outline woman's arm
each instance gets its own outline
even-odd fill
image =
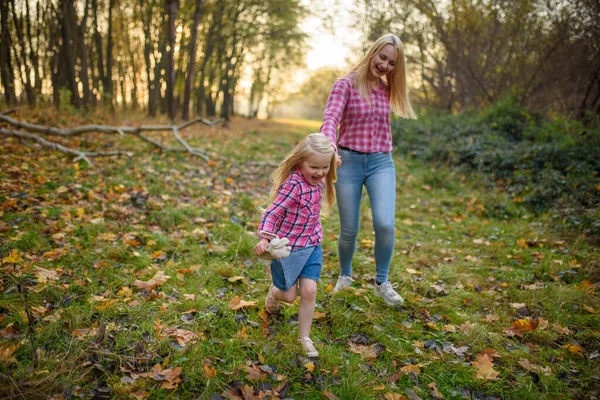
[[[337,128],[340,122],[350,94],[350,83],[347,79],[341,78],[336,81],[331,90],[324,110],[323,124],[321,125],[320,132],[329,138],[337,150]]]

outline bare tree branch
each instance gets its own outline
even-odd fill
[[[133,135],[154,146],[167,151],[186,151],[209,162],[209,157],[222,158],[218,155],[209,153],[193,147],[179,134],[180,131],[198,122],[209,126],[213,126],[224,121],[222,118],[212,121],[199,117],[190,121],[185,122],[178,126],[172,125],[153,125],[133,127],[127,126],[86,125],[68,129],[64,129],[39,125],[17,120],[6,115],[6,113],[0,113],[0,121],[3,121],[13,126],[32,132],[65,137],[71,137],[91,132],[116,133],[122,136],[129,134]],[[67,147],[45,139],[32,133],[27,133],[19,131],[8,130],[0,128],[2,134],[35,141],[46,147],[63,152],[68,154],[77,155],[77,159],[84,159],[88,164],[93,165],[87,157],[104,156],[130,154],[130,153],[118,151],[114,152],[87,152]],[[168,146],[164,145],[142,133],[144,131],[171,131],[176,140],[184,147],[182,148]]]
[[[122,155],[131,156],[130,152],[121,151],[101,152],[87,152],[67,147],[55,142],[49,141],[39,136],[29,133],[11,130],[7,130],[3,128],[0,128],[0,134],[11,137],[16,137],[29,140],[34,141],[42,145],[42,146],[68,154],[78,156],[72,161],[75,162],[81,159],[87,162],[91,167],[93,164],[88,157],[112,156],[117,155]]]

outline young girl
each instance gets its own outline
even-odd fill
[[[269,198],[270,206],[266,209],[258,228],[259,243],[255,246],[254,253],[260,256],[268,250],[270,240],[275,236],[288,239],[291,250],[289,257],[271,260],[272,283],[265,301],[265,310],[270,313],[276,312],[280,306],[280,301],[291,303],[296,299],[299,288],[300,293],[298,338],[307,357],[318,357],[318,352],[309,336],[315,307],[317,287],[322,265],[322,231],[320,216],[323,189],[325,197],[324,202],[326,210],[330,209],[335,201],[334,183],[336,179],[336,167],[335,152],[330,140],[320,133],[313,133],[304,138],[279,166],[272,175],[273,183]]]

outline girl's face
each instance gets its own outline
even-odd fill
[[[332,155],[316,153],[310,153],[300,164],[301,171],[305,179],[312,185],[317,185],[326,177],[329,171]]]
[[[387,44],[379,50],[373,57],[370,63],[369,76],[369,80],[377,80],[383,76],[391,73],[394,69],[396,65],[398,56],[398,52],[396,48],[391,44]]]

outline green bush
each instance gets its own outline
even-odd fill
[[[512,197],[519,197],[533,212],[551,212],[557,220],[590,235],[600,236],[600,224],[592,216],[597,215],[600,208],[600,122],[586,127],[580,122],[557,117],[546,118],[536,113],[528,112],[512,99],[505,99],[491,106],[477,115],[465,113],[456,115],[426,116],[416,120],[394,119],[392,123],[393,141],[399,152],[433,163],[442,163],[462,169],[465,173],[476,172],[488,177],[489,185],[501,184]]]

